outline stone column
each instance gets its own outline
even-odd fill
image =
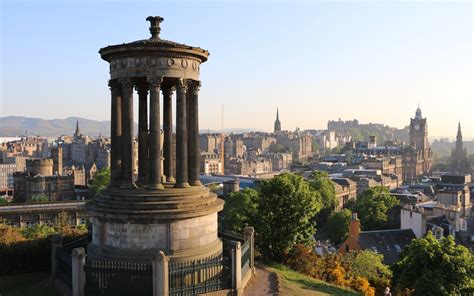
[[[138,177],[137,184],[142,185],[147,184],[149,155],[148,150],[148,103],[147,99],[148,91],[148,85],[142,84],[136,88],[138,93],[139,101],[139,106],[138,141]]]
[[[175,187],[182,188],[189,187],[188,180],[188,168],[187,145],[187,125],[186,104],[187,84],[185,79],[180,78],[178,81],[177,90],[177,98],[176,141],[176,182]]]
[[[237,290],[237,295],[240,295],[242,286],[241,267],[241,243],[238,241],[231,241],[232,253],[232,287],[236,292]]]
[[[122,110],[121,112],[122,98],[121,91],[117,81],[113,80],[109,80],[109,85],[111,92],[111,165],[111,177],[110,186],[119,186],[121,181],[121,155],[122,145],[121,141],[122,133]]]
[[[173,130],[172,99],[172,95],[175,87],[167,87],[163,89],[163,117],[164,117],[163,121],[164,139],[163,147],[164,161],[164,174],[166,177],[166,181],[172,183],[176,182],[173,176]]]
[[[244,229],[245,241],[250,240],[250,259],[249,266],[253,273],[255,273],[254,254],[255,250],[254,249],[254,227],[245,227]]]
[[[133,120],[133,85],[131,79],[119,79],[119,83],[121,84],[123,97],[122,98],[122,166],[121,183],[121,187],[128,188],[133,187],[133,141],[134,143],[133,128],[134,123]]]
[[[56,270],[57,265],[56,262],[56,252],[57,248],[62,248],[62,238],[60,235],[56,234],[52,236],[51,258],[51,279],[53,283],[54,283],[56,276],[57,271]]]
[[[76,248],[72,250],[71,254],[72,260],[72,296],[83,296],[85,295],[84,291],[85,287],[85,273],[84,269],[85,263],[85,258],[86,256],[84,248],[80,247],[81,248]]]
[[[199,126],[198,93],[200,89],[201,84],[199,81],[195,81],[192,85],[189,98],[190,98],[189,104],[189,112],[188,116],[189,126],[189,149],[188,153],[189,157],[189,181],[190,185],[195,186],[200,186],[202,185],[199,178],[200,166],[199,136]]]
[[[165,255],[163,251],[159,251],[159,252],[154,259],[152,263],[153,271],[153,296],[165,296],[169,294],[169,283],[168,276],[169,278],[168,272],[169,258]]]
[[[150,156],[150,164],[149,183],[148,187],[151,189],[162,189],[164,188],[161,182],[161,142],[160,125],[161,121],[160,116],[160,86],[162,82],[162,77],[148,77],[148,81],[150,92]]]

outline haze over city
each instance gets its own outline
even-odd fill
[[[74,2],[66,4],[54,1],[31,2],[27,1],[3,1],[1,5],[2,44],[1,63],[2,86],[0,116],[17,115],[50,119],[74,116],[100,120],[109,120],[110,93],[105,84],[108,78],[108,64],[100,59],[97,49],[106,45],[147,38],[147,26],[142,16],[156,12],[166,17],[161,30],[161,38],[211,49],[210,60],[201,66],[203,84],[200,97],[200,128],[218,130],[221,126],[221,105],[224,105],[224,128],[252,128],[271,131],[278,106],[283,130],[325,128],[328,120],[357,118],[361,122],[377,122],[400,128],[407,126],[419,103],[428,120],[430,137],[455,137],[458,120],[462,124],[465,140],[472,139],[474,134],[472,111],[474,107],[473,58],[473,4],[468,2],[452,3],[357,2],[347,3],[308,2],[248,3],[188,2],[186,8],[170,2],[158,3],[145,1],[134,4],[118,2],[111,6],[109,2]]]

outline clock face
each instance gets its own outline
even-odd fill
[[[415,130],[419,130],[420,128],[420,126],[418,124],[414,126]]]

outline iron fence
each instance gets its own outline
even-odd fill
[[[169,292],[170,296],[198,295],[199,294],[226,289],[231,287],[231,277],[230,262],[221,252],[221,254],[198,260],[193,260],[182,262],[170,262],[168,267],[169,269]]]
[[[248,240],[242,245],[241,250],[241,277],[244,278],[244,277],[249,270],[250,268],[251,251],[250,244],[250,242],[252,241]]]
[[[86,281],[85,295],[153,295],[153,272],[151,263],[130,262],[126,261],[100,260],[87,258],[85,267]]]
[[[66,285],[72,289],[72,258],[70,253],[63,249],[59,247],[56,250],[55,256],[56,256],[55,260],[56,264],[56,277],[60,280]]]

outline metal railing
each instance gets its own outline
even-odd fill
[[[85,268],[86,280],[85,295],[153,295],[153,282],[152,280],[153,272],[151,263],[144,263],[123,261],[103,260],[99,260],[87,258]]]
[[[248,240],[242,245],[241,250],[241,277],[243,278],[250,269],[250,256],[251,258],[250,240]]]
[[[55,256],[56,267],[57,273],[56,271],[57,278],[61,280],[64,284],[71,288],[72,288],[72,258],[70,253],[63,249],[59,247],[56,250]]]
[[[226,259],[221,252],[220,254],[202,259],[182,262],[170,262],[168,267],[169,277],[169,296],[188,295],[195,295],[230,288],[231,280],[230,262],[226,262]]]

